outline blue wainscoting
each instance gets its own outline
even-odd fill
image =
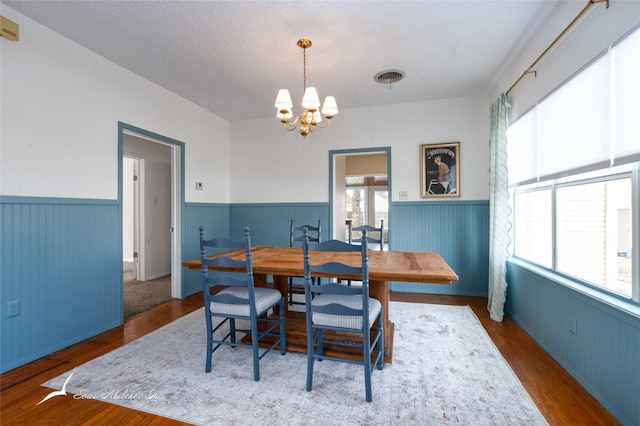
[[[401,292],[412,292],[477,296],[487,296],[488,288],[489,230],[489,201],[431,201],[429,202],[394,202],[391,207],[390,218],[389,239],[390,249],[401,251],[429,251],[438,252],[459,276],[459,280],[448,285],[413,283],[391,283],[391,290]]]
[[[121,211],[117,200],[61,199],[2,196],[0,200],[1,251],[0,256],[0,290],[1,372],[9,370],[122,324],[123,313]],[[450,286],[412,283],[390,283],[393,291],[407,291],[486,296],[487,290],[488,262],[488,202],[414,202],[392,203],[390,207],[390,247],[395,250],[438,251],[460,276],[460,280]],[[323,227],[322,238],[327,239],[330,234],[330,205],[326,203],[224,204],[186,203],[183,216],[182,259],[187,260],[199,257],[198,226],[204,226],[208,236],[223,235],[241,239],[243,226],[250,226],[253,244],[287,246],[289,242],[289,227],[291,218],[298,224],[316,224],[319,219]],[[185,296],[201,290],[200,272],[184,270],[183,289]],[[7,319],[7,302],[19,301],[20,314]],[[31,265],[35,256],[42,257],[38,265]]]
[[[329,238],[330,232],[329,226],[330,208],[328,203],[279,203],[275,204],[231,204],[230,229],[231,233],[241,236],[244,227],[249,226],[251,230],[252,245],[289,246],[290,222],[293,218],[295,226],[307,224],[316,226],[320,219],[322,230],[321,238],[325,240]]]
[[[290,222],[292,218],[296,226],[304,224],[316,224],[320,219],[322,228],[322,238],[326,240],[329,236],[329,203],[295,203],[213,205],[189,203],[186,206],[186,223],[187,235],[184,239],[183,259],[191,259],[199,257],[199,243],[197,231],[200,225],[205,224],[206,233],[208,237],[224,235],[237,239],[242,239],[244,226],[249,226],[253,245],[289,246]],[[201,274],[197,271],[187,271],[184,281],[187,296],[201,290]]]
[[[505,311],[512,318],[530,335],[624,425],[640,425],[640,308],[629,303],[629,310],[620,309],[621,302],[599,300],[588,294],[588,289],[581,290],[564,283],[561,277],[554,278],[544,271],[511,259],[507,265],[507,279],[508,285]],[[570,324],[575,318],[576,334],[570,332]]]
[[[182,260],[188,260],[200,257],[199,236],[199,230],[200,226],[204,227],[205,233],[205,238],[209,239],[219,236],[231,236],[229,232],[229,204],[196,203],[186,203],[185,208],[184,225],[182,239]],[[190,295],[202,290],[201,271],[187,270],[185,267],[185,272],[183,276],[183,295]],[[241,232],[231,237],[235,238],[242,238]]]
[[[0,263],[0,288],[1,372],[6,371],[122,324],[123,314],[122,263],[122,249],[119,224],[121,216],[117,200],[91,200],[9,197],[0,197]],[[7,319],[7,302],[19,301],[19,315]]]

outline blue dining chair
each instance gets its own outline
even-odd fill
[[[351,222],[349,222],[348,231],[348,240],[349,244],[360,243],[366,238],[367,243],[379,244],[379,250],[383,252],[384,246],[384,219],[381,219],[379,228],[369,225],[363,225],[358,227],[352,228],[351,226]],[[357,232],[361,233],[360,238],[353,238],[353,232]],[[351,287],[351,280],[347,280],[347,285]],[[362,233],[366,230],[366,234]],[[372,235],[377,235],[377,238]],[[340,279],[339,282],[343,282]]]
[[[380,223],[380,227],[376,227],[369,225],[364,225],[357,227],[353,228],[349,226],[348,240],[350,244],[362,242],[363,238],[367,239],[367,243],[379,244],[379,249],[382,251],[384,247],[384,219],[381,219]],[[353,232],[361,232],[365,230],[367,231],[366,238],[363,234],[360,238],[353,238]]]
[[[330,360],[363,365],[365,382],[366,402],[372,402],[371,377],[376,365],[381,371],[384,367],[384,343],[382,321],[382,305],[378,300],[369,297],[368,260],[366,228],[362,245],[352,245],[336,239],[312,245],[306,237],[303,243],[303,259],[304,265],[307,343],[307,374],[306,391],[312,391],[314,361],[319,360]],[[349,252],[360,253],[358,266],[352,266],[342,263],[330,261],[330,257],[319,256],[315,259],[326,258],[326,262],[311,261],[317,252]],[[362,348],[362,359],[353,359],[326,355],[324,344]],[[362,286],[345,286],[333,280],[319,285],[313,283],[311,275],[361,280]],[[325,332],[340,332],[339,340],[325,340]]]
[[[294,226],[294,220],[291,218],[290,225],[290,247],[301,247],[304,237],[303,232],[304,228],[308,230],[308,234],[309,242],[313,243],[317,243],[321,242],[321,223],[319,219],[316,226],[306,225]],[[302,277],[288,276],[288,291],[289,305],[298,304],[304,304],[304,302],[295,301],[293,296],[296,294],[304,294],[304,284],[296,284],[294,279],[298,279],[298,283]]]
[[[254,381],[260,381],[259,362],[269,351],[279,345],[281,355],[286,354],[284,299],[278,290],[254,286],[249,228],[245,227],[243,241],[222,237],[206,240],[204,236],[204,228],[200,227],[200,246],[205,315],[207,332],[207,347],[205,373],[211,372],[212,364],[212,354],[222,345],[245,347],[251,348],[253,353],[253,361]],[[268,336],[277,338],[268,348],[260,348],[258,342]],[[245,333],[251,335],[251,344],[246,344],[237,339],[237,333]],[[221,338],[216,338],[216,333],[226,322],[230,326],[227,334]],[[236,320],[245,320],[249,325],[249,329],[236,328]],[[280,308],[278,318],[272,318],[267,314],[277,306]],[[240,255],[244,252],[244,260],[235,260],[230,257]],[[213,287],[223,287],[223,290],[216,289],[212,292]],[[206,253],[208,248],[214,253]],[[230,250],[233,254],[225,255]],[[212,254],[220,255],[210,258]],[[223,319],[216,325],[219,318]],[[259,324],[266,325],[259,328]],[[279,333],[275,330],[279,327]]]

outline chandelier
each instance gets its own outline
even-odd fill
[[[275,102],[275,106],[277,110],[277,116],[284,125],[285,130],[290,131],[294,130],[300,125],[299,132],[304,138],[310,133],[314,132],[316,128],[324,128],[329,126],[331,120],[338,112],[336,101],[333,96],[326,96],[321,113],[325,115],[327,120],[326,124],[321,125],[322,116],[319,110],[320,103],[318,94],[315,88],[306,86],[306,51],[312,44],[310,40],[306,39],[300,39],[296,44],[303,49],[303,86],[302,113],[296,116],[293,121],[288,121],[293,115],[291,98],[288,89],[280,89]]]

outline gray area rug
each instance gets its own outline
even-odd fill
[[[492,425],[546,425],[544,419],[469,307],[390,302],[390,318],[395,324],[394,362],[373,373],[373,403],[365,403],[362,366],[328,361],[316,362],[313,391],[305,392],[306,356],[302,354],[271,352],[261,360],[261,381],[253,382],[250,349],[224,347],[213,354],[213,372],[205,374],[205,332],[204,313],[199,310],[139,339],[50,380],[42,386],[60,390],[67,379],[66,398],[92,398],[195,424],[210,425],[259,425],[276,424],[299,425],[429,425],[433,424]]]

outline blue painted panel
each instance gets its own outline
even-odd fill
[[[230,232],[232,238],[241,238],[244,227],[250,226],[252,245],[289,246],[290,222],[292,218],[296,226],[305,224],[316,225],[319,219],[321,222],[322,232],[321,236],[324,241],[329,237],[329,218],[330,212],[328,203],[299,203],[293,204],[285,203],[279,204],[243,204],[231,205],[230,218]]]
[[[534,268],[529,268],[508,261],[507,278],[508,285],[505,311],[623,424],[640,425],[640,317],[566,286],[555,280],[536,272]],[[569,331],[571,317],[576,319],[577,331],[575,335]]]
[[[0,204],[1,230],[0,257],[2,264],[0,271],[1,291],[0,295],[1,371],[6,371],[121,324],[123,316],[122,261],[120,239],[118,235],[120,215],[117,201],[71,200],[3,197]],[[6,303],[15,300],[20,301],[20,315],[10,318],[6,317]]]
[[[460,280],[449,285],[413,283],[391,283],[392,291],[481,296],[487,296],[488,286],[489,230],[489,201],[451,201],[447,202],[397,202],[392,204],[393,214],[393,221],[389,226],[389,242],[391,250],[406,251],[431,251],[439,253],[458,275]]]
[[[199,227],[203,226],[205,230],[205,234],[206,238],[212,238],[216,236],[229,236],[229,206],[226,204],[215,204],[187,203],[185,207],[184,223],[182,239],[182,259],[187,260],[198,258],[200,256],[199,245]],[[187,296],[198,292],[202,290],[202,284],[200,271],[186,270],[183,279],[183,293]]]

